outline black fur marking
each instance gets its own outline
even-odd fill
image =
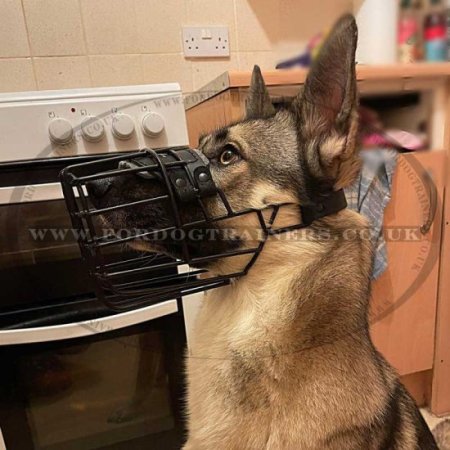
[[[360,442],[361,449],[370,448],[371,431],[369,426],[354,426],[352,427],[340,429],[336,431],[325,440],[324,445],[327,447],[334,444],[334,445],[342,441],[344,442],[349,437],[353,436],[357,438],[361,437]]]
[[[401,386],[397,383],[384,412],[383,417],[383,422],[384,438],[380,446],[380,450],[389,450],[395,447],[395,443],[397,442],[397,438],[400,434],[402,423],[399,407]]]
[[[416,432],[418,437],[418,441],[417,450],[439,450],[435,440],[430,430],[423,417],[420,413],[416,407],[415,411],[416,421]]]
[[[249,358],[248,355],[242,355],[235,351],[231,351],[231,355],[230,374],[233,380],[232,390],[229,394],[234,398],[234,402],[238,404],[240,408],[249,413],[263,409],[268,409],[270,406],[270,400],[268,391],[264,386],[264,378],[265,370],[263,366],[264,360],[256,358]]]
[[[217,141],[226,141],[228,137],[229,129],[229,127],[224,127],[215,132],[214,136]]]

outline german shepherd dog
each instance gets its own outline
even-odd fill
[[[438,449],[436,443],[413,400],[402,385],[396,373],[374,347],[369,334],[368,319],[372,249],[370,241],[357,233],[353,239],[344,239],[346,229],[366,229],[368,223],[358,213],[345,209],[317,221],[307,228],[291,232],[286,240],[270,236],[261,254],[247,275],[206,294],[198,316],[187,361],[188,392],[187,397],[188,437],[184,450],[313,450],[411,450]],[[284,226],[300,222],[298,205],[314,205],[332,192],[351,184],[360,168],[358,152],[358,107],[355,62],[357,30],[354,18],[350,15],[342,17],[332,30],[310,72],[302,91],[287,108],[275,111],[258,67],[254,68],[245,119],[200,138],[199,150],[208,158],[215,183],[223,190],[234,209],[264,208],[272,204],[290,204],[280,209],[276,225]],[[111,181],[93,182],[88,189],[98,208],[138,200],[155,194],[157,183],[128,174]],[[163,228],[171,223],[165,208],[146,205],[124,214],[113,212],[103,218],[112,226],[118,228]],[[209,251],[216,254],[217,246],[238,245],[243,248],[249,245],[241,231],[257,225],[247,215],[228,219],[227,227],[232,227],[239,239],[206,245],[199,243],[198,252],[203,255]],[[227,273],[243,265],[239,257],[216,261],[207,267],[213,274]],[[218,200],[212,199],[205,204],[213,216],[220,208]],[[177,253],[174,245],[162,243],[158,249],[173,255]],[[180,206],[180,213],[186,216],[194,214],[187,206]],[[134,243],[140,249],[155,250],[149,243]]]

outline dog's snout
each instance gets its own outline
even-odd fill
[[[101,180],[91,181],[86,184],[88,193],[93,197],[98,198],[104,197],[109,190],[111,188],[112,184],[111,180],[107,179],[105,179]]]

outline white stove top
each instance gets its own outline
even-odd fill
[[[81,89],[0,94],[0,162],[8,162],[35,159],[82,155],[134,150],[146,147],[155,148],[188,145],[188,139],[182,93],[178,83],[164,84]]]

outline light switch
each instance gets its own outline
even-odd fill
[[[212,39],[212,34],[210,29],[205,28],[203,29],[202,30],[202,39]]]

